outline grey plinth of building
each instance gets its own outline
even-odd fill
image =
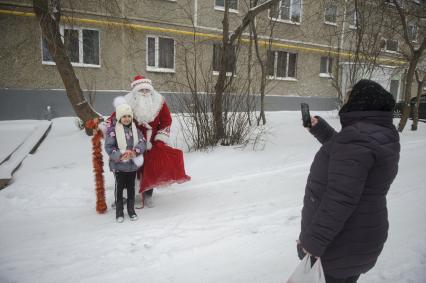
[[[0,89],[0,120],[12,120],[29,119],[50,120],[57,117],[71,117],[76,116],[73,110],[64,90],[35,90],[13,89]],[[265,96],[265,107],[266,111],[296,111],[300,109],[300,103],[303,102],[309,103],[311,110],[320,111],[324,111],[336,109],[337,103],[336,97],[317,97],[295,96]],[[92,104],[97,112],[107,115],[114,111],[112,104],[114,98],[127,93],[126,91],[97,91],[95,96],[91,95],[93,99]],[[179,93],[167,93],[162,93],[166,99],[170,108],[173,113],[177,113],[180,109],[178,99],[189,94]],[[260,97],[255,97],[257,111],[260,107]]]

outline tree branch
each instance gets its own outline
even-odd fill
[[[233,43],[236,39],[240,37],[243,32],[250,23],[258,14],[264,11],[272,6],[278,2],[280,1],[278,0],[269,0],[265,2],[250,9],[243,19],[241,25],[236,28],[229,40],[229,41],[232,45]]]

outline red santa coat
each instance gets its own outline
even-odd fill
[[[152,134],[149,138],[149,127],[147,127],[145,123],[138,124],[146,139],[150,138],[149,140],[152,144],[152,149],[146,151],[144,155],[144,164],[141,171],[140,193],[158,187],[166,186],[175,183],[182,183],[190,180],[190,178],[185,172],[183,155],[182,151],[171,147],[166,144],[169,138],[172,119],[167,104],[163,102],[161,109],[153,121],[149,122],[148,124],[151,128]]]
[[[147,142],[147,149],[144,154],[144,164],[140,169],[138,174],[140,178],[140,193],[155,188],[166,186],[175,183],[182,183],[192,179],[185,172],[183,154],[181,150],[173,148],[167,145],[169,139],[172,120],[170,112],[163,97],[154,105],[150,105],[153,107],[151,116],[141,115],[137,115],[138,111],[134,107],[141,107],[136,104],[129,103],[132,107],[137,125],[142,132]],[[115,117],[115,111],[108,120]],[[128,101],[131,93],[127,95],[126,100]],[[145,120],[152,120],[148,122],[142,120],[141,117]]]

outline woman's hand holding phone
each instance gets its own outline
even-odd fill
[[[318,119],[314,117],[311,117],[311,127],[315,127],[313,126],[317,125],[318,121]]]

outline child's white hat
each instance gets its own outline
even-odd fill
[[[132,110],[130,106],[127,102],[123,96],[119,96],[114,99],[114,103],[113,104],[115,108],[116,112],[116,116],[117,122],[119,122],[123,116],[128,115],[132,117],[133,120],[133,114]]]

